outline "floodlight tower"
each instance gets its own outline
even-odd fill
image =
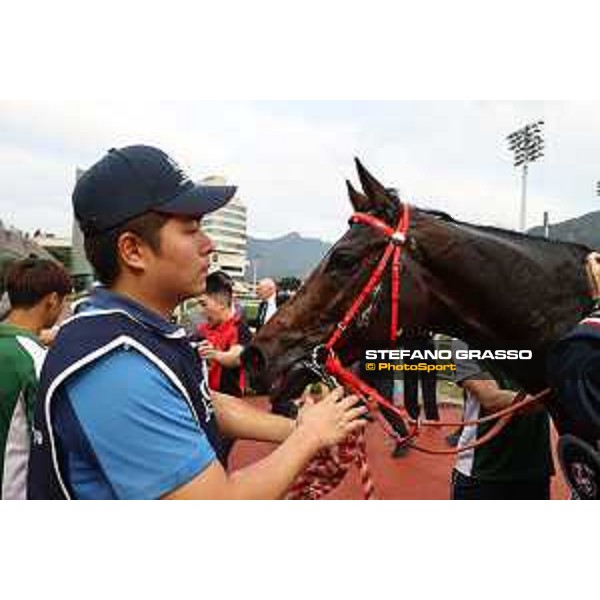
[[[519,226],[521,232],[525,232],[526,226],[527,181],[529,165],[538,160],[544,156],[544,142],[542,129],[544,125],[544,121],[540,120],[510,134],[507,138],[509,144],[509,148],[514,154],[514,166],[517,168],[522,167],[522,190],[520,216]]]

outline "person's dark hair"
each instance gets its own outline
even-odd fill
[[[233,294],[233,281],[229,275],[221,271],[217,271],[208,275],[206,279],[206,294],[214,297],[218,297],[225,305],[230,306],[232,302]]]
[[[120,236],[126,232],[130,232],[140,237],[157,255],[160,251],[160,231],[170,218],[170,216],[154,212],[148,212],[125,223],[111,230],[95,234],[84,234],[84,246],[86,255],[96,274],[99,281],[105,285],[112,285],[118,277],[120,270],[117,243]]]
[[[49,294],[56,292],[61,298],[69,294],[72,288],[70,278],[64,267],[50,260],[35,258],[28,258],[12,263],[6,273],[6,289],[12,308],[30,308],[34,306]]]

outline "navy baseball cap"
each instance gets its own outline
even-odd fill
[[[174,215],[199,217],[222,207],[235,195],[237,188],[233,186],[222,186],[204,185],[192,181],[175,161],[159,148],[142,145],[135,145],[117,149],[111,149],[104,157],[85,172],[77,182],[72,197],[74,212],[83,232],[87,234],[103,232],[114,228],[133,218],[151,211]]]

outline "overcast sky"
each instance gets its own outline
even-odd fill
[[[46,102],[0,101],[0,219],[27,232],[40,228],[63,235],[71,232],[70,198],[76,166],[88,167],[110,147],[144,142],[162,147],[181,163],[196,180],[212,174],[224,175],[239,186],[241,196],[249,207],[249,235],[269,238],[292,231],[332,241],[343,231],[350,211],[344,184],[345,177],[356,181],[352,158],[357,155],[385,185],[398,187],[405,198],[420,204],[442,209],[461,219],[514,228],[518,222],[520,180],[504,141],[507,134],[532,120],[545,119],[546,157],[530,169],[528,226],[541,223],[543,210],[549,210],[552,221],[568,219],[600,208],[600,198],[595,197],[595,182],[600,179],[600,103],[579,101],[525,102],[414,101],[142,102]]]

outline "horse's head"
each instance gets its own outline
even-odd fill
[[[246,352],[245,357],[252,375],[263,375],[268,388],[276,394],[282,392],[287,396],[297,394],[313,377],[304,367],[304,361],[309,359],[314,348],[325,342],[367,282],[389,242],[389,238],[381,232],[365,224],[351,223],[347,231],[312,273],[293,299],[286,303],[260,331]],[[443,307],[431,292],[433,283],[430,273],[411,256],[419,252],[419,241],[413,236],[406,241],[412,251],[404,253],[402,285],[403,325],[441,321]],[[384,344],[388,339],[391,315],[389,299],[390,291],[389,268],[381,277],[381,282],[367,300],[344,336],[337,352],[345,362],[353,361],[357,339],[363,343]],[[402,211],[402,203],[393,190],[387,189],[371,176],[357,159],[357,166],[364,193],[358,192],[347,182],[350,201],[355,212],[372,215],[392,227],[396,227]],[[411,214],[411,229],[435,239],[438,217],[414,210]]]
[[[532,238],[512,232],[460,223],[443,214],[411,207],[409,214],[410,223],[401,261],[400,305],[398,319],[399,327],[420,325],[479,344],[500,340],[542,343],[554,340],[582,315],[589,290],[582,265],[588,249]],[[391,239],[384,232],[363,222],[351,220],[349,228],[318,266],[292,300],[286,303],[260,331],[245,354],[250,373],[259,377],[274,396],[289,398],[297,394],[315,377],[306,367],[313,350],[328,339],[368,281]],[[375,347],[388,342],[391,319],[391,268],[389,264],[378,285],[366,300],[335,349],[345,364],[358,359],[357,350],[367,345]],[[371,215],[394,229],[404,210],[402,202],[393,191],[385,188],[356,160],[363,193],[357,191],[348,183],[350,200],[355,212]]]

